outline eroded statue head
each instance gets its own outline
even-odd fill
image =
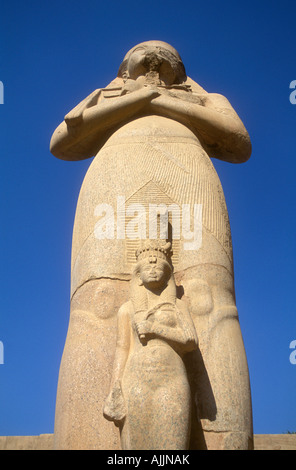
[[[184,65],[178,52],[170,45],[162,41],[152,40],[138,44],[128,51],[119,69],[118,77],[123,78],[125,80],[130,79],[135,80],[142,76],[146,76],[149,74],[158,74],[160,81],[166,85],[181,84],[185,82],[187,78]]]

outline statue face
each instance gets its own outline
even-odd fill
[[[160,42],[155,41],[151,41],[146,43],[142,43],[132,49],[127,55],[127,69],[129,77],[134,80],[141,76],[145,76],[149,72],[153,71],[158,73],[161,80],[167,85],[171,85],[179,80],[178,79],[176,69],[176,61],[181,61],[177,52],[170,46]]]
[[[156,289],[164,287],[168,280],[171,274],[171,270],[169,264],[165,261],[154,257],[152,261],[148,259],[141,262],[139,272],[139,277],[141,281],[146,288],[152,289]]]
[[[137,46],[131,54],[128,61],[128,67],[127,65],[128,73],[130,78],[135,80],[136,79],[141,75],[145,75],[148,71],[147,65],[144,65],[147,48],[144,46]]]

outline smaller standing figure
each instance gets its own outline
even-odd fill
[[[186,369],[182,358],[185,353],[197,349],[197,335],[189,312],[184,302],[176,298],[176,288],[171,261],[171,243],[163,241],[154,240],[144,242],[143,247],[136,252],[137,261],[131,281],[130,300],[119,309],[118,318],[118,333],[111,388],[110,392],[105,402],[104,411],[105,418],[114,422],[120,429],[122,450],[188,450],[191,424],[191,396]]]

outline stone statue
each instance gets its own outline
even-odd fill
[[[137,262],[131,282],[131,299],[120,308],[118,315],[118,334],[111,391],[106,401],[104,411],[105,417],[117,423],[121,429],[122,449],[174,450],[187,450],[189,445],[191,414],[191,394],[186,369],[182,360],[184,353],[197,349],[197,340],[195,328],[185,303],[176,297],[176,287],[172,270],[170,255],[170,243],[162,244],[150,241],[137,251]]]
[[[172,246],[172,259],[177,299],[170,301],[176,319],[189,318],[182,307],[186,304],[199,339],[199,346],[176,361],[179,380],[182,363],[186,369],[183,376],[184,397],[189,381],[191,396],[189,449],[252,449],[252,411],[248,369],[235,300],[232,247],[229,219],[222,187],[211,160],[215,158],[234,163],[246,162],[251,155],[251,143],[246,129],[227,99],[219,94],[209,93],[187,76],[180,56],[172,46],[160,41],[148,41],[133,47],[125,56],[117,76],[107,87],[96,90],[67,114],[52,136],[51,151],[56,157],[66,160],[78,160],[95,156],[87,172],[79,194],[73,232],[71,279],[71,309],[69,327],[60,368],[55,417],[55,448],[60,449],[121,449],[119,431],[122,427],[122,446],[141,446],[141,437],[127,436],[134,424],[133,406],[128,398],[126,420],[119,419],[117,427],[104,416],[112,419],[112,400],[109,396],[110,417],[105,401],[109,393],[114,361],[118,361],[117,334],[117,311],[120,325],[128,325],[127,317],[139,311],[129,287],[137,278],[133,271],[138,264],[135,254],[145,239],[168,239]],[[151,325],[152,317],[142,321],[129,324],[134,336],[143,334],[147,340],[147,352],[150,347],[149,333],[140,329]],[[155,222],[157,210],[162,222],[166,216],[171,233],[160,233],[161,229]],[[144,292],[152,295],[153,289],[146,289],[143,279],[144,273],[138,270]],[[175,445],[186,446],[186,432]],[[121,394],[115,382],[110,395]],[[183,407],[184,422],[189,423],[188,411]],[[150,303],[142,308],[144,317],[150,309]],[[147,423],[156,424],[147,410]],[[122,392],[126,395],[129,384],[124,382]],[[118,332],[118,341],[123,336],[121,327]],[[182,333],[175,344],[182,344]],[[174,354],[174,346],[166,352]],[[150,445],[154,446],[152,432]],[[128,361],[135,357],[130,353]]]

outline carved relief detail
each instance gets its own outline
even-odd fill
[[[120,428],[122,449],[163,449],[189,449],[191,405],[191,394],[186,369],[182,359],[184,354],[197,349],[197,337],[194,325],[185,303],[176,298],[176,288],[171,261],[171,244],[161,240],[145,240],[135,254],[137,261],[131,282],[130,300],[121,307],[118,314],[118,331],[111,389],[105,403],[104,412],[105,418],[115,423]]]

